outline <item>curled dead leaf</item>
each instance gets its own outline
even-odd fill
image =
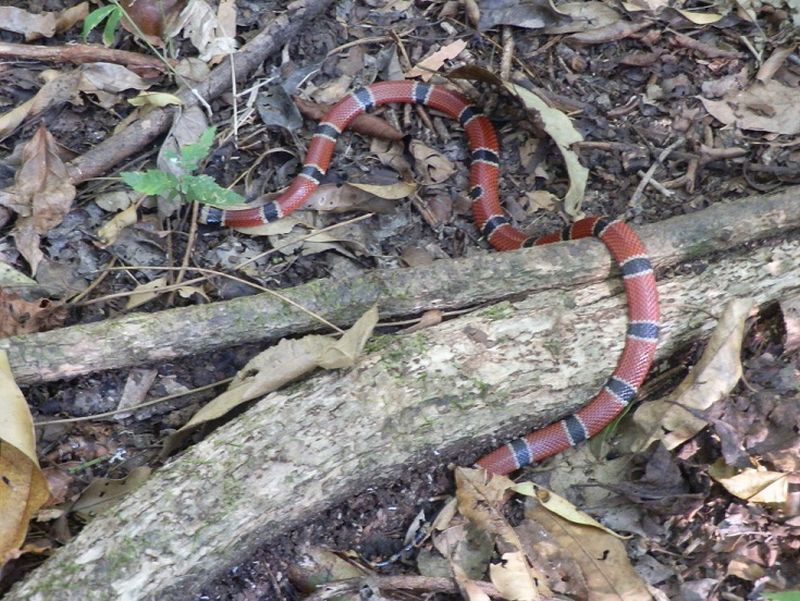
[[[20,547],[24,542],[30,520],[50,497],[47,481],[38,465],[33,424],[26,400],[14,380],[5,351],[0,351],[0,415],[4,416],[0,421],[0,474],[3,484],[0,488],[0,566],[21,553]]]
[[[15,183],[10,193],[12,208],[20,214],[13,233],[18,248],[30,265],[34,275],[43,255],[39,247],[40,237],[60,223],[71,207],[76,191],[70,180],[63,162],[59,156],[59,149],[55,140],[44,126],[40,126],[36,133],[24,146],[22,152],[22,163],[15,176]],[[0,198],[4,202],[10,200],[5,196]]]
[[[707,422],[687,411],[683,406],[703,411],[728,394],[741,378],[742,370],[740,357],[745,321],[755,303],[752,299],[735,299],[727,304],[699,362],[686,378],[667,399],[651,401],[640,406],[632,417],[642,432],[632,446],[636,448],[646,448],[652,441],[661,440],[667,449],[673,449],[693,436],[706,426]]]
[[[165,456],[175,449],[190,431],[200,425],[219,418],[240,405],[277,389],[320,367],[327,369],[337,369],[352,366],[362,351],[378,320],[378,309],[374,307],[369,310],[338,340],[329,336],[311,335],[295,340],[283,339],[279,343],[254,357],[238,373],[225,392],[208,403],[181,428],[166,440],[161,454]]]

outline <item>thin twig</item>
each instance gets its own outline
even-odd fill
[[[229,279],[246,285],[273,296],[305,313],[316,320],[343,335],[344,330],[312,311],[306,308],[282,294],[260,285],[232,275],[204,268],[192,267],[191,270],[201,273]],[[106,296],[74,304],[73,306],[84,306],[116,298],[128,297],[142,292],[134,290],[106,295]],[[179,289],[186,286],[208,280],[207,276],[190,279],[180,284],[169,285],[150,291],[160,293]],[[155,269],[167,271],[181,270],[181,267],[136,267],[127,266],[110,268],[114,270],[147,269]]]
[[[680,137],[662,151],[647,171],[634,192],[629,202],[629,207],[634,208],[639,207],[645,187],[650,183],[655,172],[659,165],[661,165],[675,148],[684,142],[684,138]]]
[[[206,385],[189,390],[165,396],[132,406],[101,413],[86,416],[44,421],[37,421],[33,423],[34,427],[42,427],[57,424],[61,424],[95,420],[115,415],[121,413],[127,413],[168,401],[177,398],[200,392],[231,382],[234,378],[228,378]]]

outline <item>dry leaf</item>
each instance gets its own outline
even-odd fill
[[[726,572],[727,576],[733,576],[753,582],[763,577],[765,573],[764,568],[760,565],[749,559],[744,557],[734,557],[729,563]]]
[[[459,512],[480,528],[496,537],[496,544],[502,553],[523,551],[523,546],[519,538],[502,513],[507,491],[514,486],[514,482],[503,476],[491,476],[483,469],[456,468],[455,475],[457,489],[456,494]],[[550,596],[551,592],[547,586],[543,575],[530,564],[527,568],[531,580],[538,583],[538,591],[541,595]]]
[[[148,466],[140,466],[131,470],[127,477],[120,479],[97,478],[92,481],[72,506],[71,510],[82,519],[87,521],[101,513],[138,488],[148,479],[152,471]]]
[[[161,294],[160,289],[167,285],[167,278],[162,276],[144,284],[138,285],[128,299],[126,306],[127,310],[135,308],[157,297]]]
[[[0,7],[0,29],[25,35],[26,42],[43,37],[52,37],[56,32],[57,13],[50,12],[40,13],[32,13],[19,8],[7,6],[8,7]]]
[[[534,190],[525,193],[531,211],[545,210],[546,211],[553,211],[557,209],[558,204],[558,200],[556,196],[550,192],[545,190]]]
[[[167,455],[175,448],[190,430],[201,424],[220,418],[237,406],[273,391],[295,380],[319,367],[326,369],[337,369],[352,366],[362,351],[378,320],[378,310],[374,307],[368,311],[338,340],[329,336],[310,335],[299,339],[283,339],[279,343],[254,357],[236,376],[226,392],[212,400],[190,419],[185,425],[166,440],[162,455]]]
[[[129,371],[121,396],[116,408],[117,411],[124,409],[132,408],[142,403],[151,387],[158,373],[155,369],[134,368]],[[114,417],[118,420],[123,420],[130,416],[131,412],[123,412],[121,413],[116,413]]]
[[[520,551],[503,553],[501,563],[491,564],[489,568],[490,577],[492,582],[500,592],[505,599],[511,599],[517,601],[536,601],[541,598],[531,577],[525,555]]]
[[[201,60],[208,61],[213,57],[235,53],[237,46],[236,39],[226,34],[225,29],[218,21],[216,13],[210,5],[203,0],[191,0],[178,16],[174,24],[168,27],[165,37],[170,38],[174,37],[181,32],[187,37],[199,52]]]
[[[4,484],[0,488],[0,566],[19,555],[21,546],[25,539],[29,521],[48,500],[50,495],[47,482],[39,467],[36,455],[35,438],[32,419],[25,399],[14,380],[5,351],[0,351],[0,413],[3,417],[0,421],[0,478]]]
[[[532,482],[523,482],[513,487],[514,491],[520,494],[537,499],[544,508],[564,519],[576,524],[597,528],[612,536],[622,539],[630,538],[619,534],[604,526],[577,508],[565,498]]]
[[[736,299],[727,304],[699,362],[686,378],[667,399],[648,402],[639,407],[632,418],[642,431],[636,442],[632,443],[632,448],[646,448],[652,441],[661,440],[667,449],[672,449],[689,439],[706,426],[707,422],[694,416],[680,405],[703,411],[727,395],[738,382],[742,373],[740,357],[745,321],[755,302],[751,299]]]
[[[733,124],[742,129],[790,135],[797,135],[800,131],[800,105],[797,101],[797,91],[795,87],[788,86],[774,79],[763,82],[753,82],[746,90],[732,90],[723,99],[718,101],[700,98],[707,111],[718,120],[727,125]]]
[[[82,2],[74,6],[65,9],[56,15],[56,24],[55,29],[56,33],[62,33],[72,28],[73,26],[82,21],[88,16],[90,8],[89,2]]]
[[[62,305],[44,298],[34,301],[28,301],[0,288],[0,337],[5,337],[42,331],[56,327],[62,324],[66,316],[66,310]]]
[[[361,183],[348,183],[349,186],[365,191],[374,196],[385,199],[396,200],[408,197],[417,191],[417,185],[413,182],[400,182],[382,185]]]
[[[120,234],[123,230],[137,222],[137,205],[132,205],[118,213],[111,219],[97,230],[97,234],[99,238],[102,247],[106,247],[116,242]]]
[[[613,7],[606,3],[587,0],[578,2],[565,2],[557,6],[557,11],[560,15],[564,15],[567,19],[559,19],[554,24],[544,27],[543,32],[550,34],[564,34],[591,31],[618,23],[622,17]]]
[[[723,18],[723,15],[717,13],[699,12],[691,11],[680,9],[676,9],[681,15],[694,24],[699,25],[709,25],[718,22]]]
[[[37,282],[17,270],[7,263],[0,261],[0,289],[5,288],[10,288],[36,286]]]
[[[70,183],[66,168],[58,154],[58,147],[54,139],[44,127],[40,126],[36,133],[24,146],[22,152],[22,164],[15,176],[15,182],[10,196],[14,196],[11,207],[21,215],[13,231],[18,248],[30,265],[34,276],[39,263],[44,256],[39,247],[40,237],[59,224],[71,207],[75,194],[75,187]]]
[[[79,92],[91,93],[97,97],[101,105],[108,108],[118,101],[118,92],[129,89],[145,89],[150,85],[131,71],[120,65],[105,63],[88,63],[66,72],[49,70],[42,72],[41,76],[45,82],[35,96],[6,113],[0,115],[0,140],[11,134],[25,119],[34,117],[48,110],[68,102],[79,105],[82,103]]]
[[[355,118],[348,129],[369,137],[395,141],[403,140],[404,134],[381,117],[367,113],[362,113]],[[296,97],[292,100],[304,116],[315,121],[321,121],[333,105],[332,103],[313,102]]]
[[[537,501],[531,499],[526,502],[525,511],[525,518],[535,522],[545,530],[555,544],[579,565],[589,591],[589,598],[599,600],[651,601],[652,597],[649,592],[647,585],[632,567],[626,553],[625,545],[617,538],[608,534],[600,529],[571,522],[563,519],[546,509]]]
[[[416,162],[416,170],[422,175],[424,184],[432,184],[444,182],[456,172],[456,168],[453,162],[448,159],[441,153],[417,140],[412,140],[409,149]]]
[[[304,546],[301,551],[300,556],[303,560],[290,564],[288,569],[290,578],[293,584],[298,587],[301,591],[310,593],[318,589],[320,585],[329,582],[354,578],[363,577],[365,572],[360,567],[338,555],[334,552],[326,548],[318,546]]]
[[[455,580],[464,598],[468,601],[490,601],[490,597],[472,580],[468,576],[464,570],[456,563],[451,566]]]
[[[739,469],[726,465],[723,460],[719,459],[708,470],[709,475],[733,495],[749,502],[778,504],[786,501],[788,493],[788,475],[784,473],[752,468]]]
[[[384,185],[362,184],[348,184],[343,185],[331,184],[320,185],[302,207],[307,210],[338,213],[347,212],[358,209],[366,211],[386,213],[395,208],[396,204],[384,202],[378,199],[391,200],[407,196],[406,192],[416,185],[403,183]]]
[[[553,4],[545,0],[528,0],[524,3],[517,0],[481,0],[480,5],[480,16],[478,26],[479,31],[485,31],[497,25],[508,25],[533,29],[541,29],[549,25],[553,25],[562,21]]]
[[[466,40],[456,40],[444,46],[440,49],[422,60],[405,75],[408,79],[419,77],[424,81],[428,81],[433,75],[437,71],[443,66],[446,61],[456,58],[467,46]]]

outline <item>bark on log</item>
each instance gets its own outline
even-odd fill
[[[266,293],[229,301],[151,313],[137,313],[122,318],[0,340],[0,349],[7,350],[17,381],[24,384],[56,380],[100,370],[136,366],[245,343],[271,340],[320,328],[318,321]],[[602,245],[592,239],[507,253],[492,253],[457,261],[439,261],[425,267],[371,272],[345,279],[323,279],[282,292],[290,299],[343,327],[352,324],[367,308],[378,303],[383,319],[412,315],[431,308],[460,308],[492,302],[558,286],[571,286],[603,280],[613,271],[610,257]],[[796,187],[774,194],[715,205],[703,211],[639,228],[655,265],[662,269],[800,227],[800,213],[796,209],[800,188]]]
[[[625,332],[625,299],[617,278],[585,286],[540,290],[519,301],[509,301],[410,335],[384,340],[387,346],[364,357],[356,367],[344,373],[327,373],[271,395],[154,474],[152,479],[106,515],[99,517],[7,595],[6,601],[32,601],[100,599],[165,601],[190,599],[208,579],[245,555],[256,543],[285,530],[378,479],[394,477],[401,465],[434,452],[441,462],[453,457],[453,451],[471,444],[476,458],[494,446],[490,434],[516,435],[575,409],[598,388],[612,368]],[[673,273],[660,280],[664,329],[658,355],[664,357],[710,330],[725,301],[735,296],[753,296],[760,304],[800,292],[800,240],[790,239],[734,249],[687,273]]]

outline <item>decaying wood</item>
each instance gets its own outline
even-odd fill
[[[492,448],[491,432],[505,439],[572,411],[594,392],[611,370],[622,344],[625,327],[625,298],[617,278],[588,285],[539,290],[520,300],[508,301],[407,336],[379,338],[354,369],[341,373],[325,373],[267,397],[154,474],[151,480],[103,517],[99,517],[5,597],[8,601],[47,601],[56,590],[60,601],[98,599],[167,601],[193,598],[204,582],[247,553],[256,544],[303,521],[369,483],[396,476],[401,465],[426,457],[447,463],[457,450],[472,449],[474,459]],[[773,240],[757,245],[743,245],[703,261],[701,269],[673,270],[659,281],[664,327],[658,354],[662,358],[711,330],[727,299],[751,295],[759,304],[800,292],[800,239]],[[711,249],[711,236],[674,243],[676,249],[693,243]],[[727,224],[718,222],[719,236],[727,237]],[[524,252],[507,260],[521,263]]]
[[[0,340],[0,348],[8,351],[13,371],[18,381],[25,384],[55,380],[101,370],[135,366],[250,342],[266,341],[321,328],[314,318],[265,293],[213,304],[174,309],[156,313],[137,313],[122,318]],[[610,257],[600,242],[584,240],[562,245],[553,245],[507,253],[491,253],[459,261],[438,261],[426,267],[378,271],[341,279],[322,279],[283,292],[287,297],[342,327],[351,324],[369,307],[378,303],[383,319],[412,315],[431,308],[462,308],[514,297],[534,291],[600,281],[613,272]],[[687,260],[699,260],[718,252],[800,227],[800,212],[796,210],[800,188],[792,188],[776,194],[743,199],[639,229],[656,266],[662,270]]]

